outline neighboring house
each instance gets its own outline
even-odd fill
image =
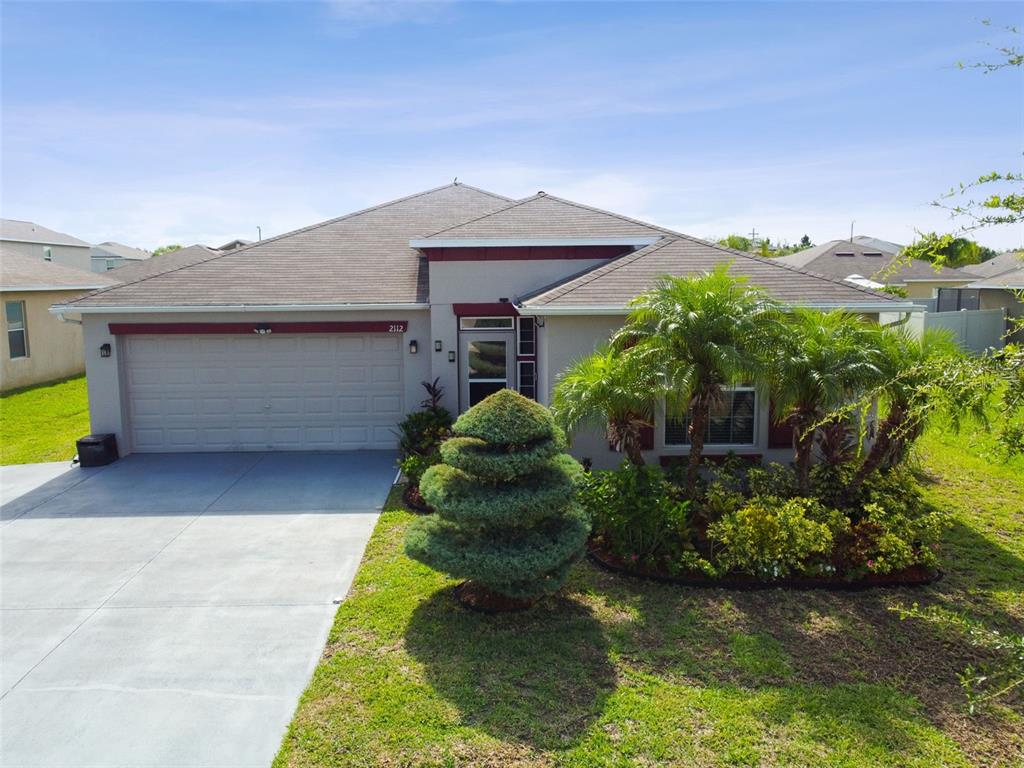
[[[86,292],[110,285],[112,281],[102,276],[10,251],[4,245],[0,250],[0,302],[3,306],[2,320],[4,341],[0,386],[2,391],[53,380],[83,372],[85,368],[81,325],[66,322],[48,311],[52,304],[65,303]]]
[[[101,273],[149,259],[152,254],[147,251],[118,243],[108,241],[91,247],[90,251],[91,263],[91,268],[93,272]]]
[[[52,230],[32,222],[10,219],[0,219],[0,243],[5,253],[18,254],[51,262],[88,272],[91,268],[90,252],[91,246],[87,243],[72,236]]]
[[[883,249],[879,245],[891,248],[897,245],[872,238],[862,238],[873,242],[868,244],[846,240],[834,240],[786,256],[778,257],[776,261],[840,280],[862,281],[866,279],[889,286],[904,288],[909,298],[927,299],[935,297],[939,288],[957,287],[965,285],[976,278],[976,274],[944,267],[938,269],[930,263],[918,259],[903,260],[897,259],[897,254]]]
[[[905,246],[897,243],[869,236],[860,235],[853,237],[853,242],[863,246],[874,251],[880,251],[894,256],[899,254]]]
[[[972,271],[976,271],[984,277],[969,284],[966,289],[976,291],[979,295],[979,305],[981,309],[1003,309],[1008,317],[1008,329],[1010,325],[1009,318],[1022,318],[1024,314],[1024,253],[1003,253],[987,262],[971,266]],[[1020,339],[1022,334],[1018,331],[1015,338]]]
[[[253,241],[242,239],[236,239],[216,248],[220,251],[228,251],[252,244]]]
[[[746,253],[737,252],[663,228],[540,193],[519,201],[454,183],[223,253],[198,254],[199,261],[104,290],[54,308],[83,317],[92,431],[116,433],[122,452],[277,450],[395,449],[397,422],[425,398],[420,383],[438,378],[445,389],[445,406],[459,412],[504,386],[548,404],[554,382],[571,361],[592,351],[625,321],[629,301],[664,275],[695,275],[724,262],[786,304],[851,310],[867,317],[917,310],[911,302]],[[707,451],[786,459],[791,439],[769,425],[769,404],[751,388],[737,387],[716,416]],[[683,456],[688,450],[685,424],[659,415],[649,441],[651,460]],[[575,436],[574,452],[605,467],[619,462],[597,429]]]
[[[200,245],[195,245],[164,253],[155,257],[124,265],[106,276],[121,283],[128,283],[194,264],[220,254],[220,250]]]

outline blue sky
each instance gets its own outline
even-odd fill
[[[454,178],[517,198],[540,190],[611,209],[704,237],[751,231],[794,241],[807,232],[815,242],[848,235],[851,219],[856,231],[906,243],[917,229],[948,229],[951,225],[927,203],[954,183],[991,170],[1020,170],[1024,128],[1024,73],[959,71],[954,62],[992,56],[983,43],[1007,38],[979,20],[1024,25],[1021,4],[459,3],[2,3],[2,205],[4,217],[30,219],[92,241],[112,239],[149,248],[168,242],[217,244],[232,238],[272,235],[447,182]],[[1005,227],[980,233],[980,241],[1000,249],[1024,244],[1024,231]]]

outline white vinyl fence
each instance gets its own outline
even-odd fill
[[[950,312],[928,312],[912,313],[907,328],[918,337],[926,328],[945,328],[952,331],[956,339],[965,349],[978,353],[990,348],[1002,348],[1004,344],[1004,335],[1007,329],[1004,309],[966,310]]]

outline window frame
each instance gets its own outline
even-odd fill
[[[7,335],[8,357],[9,360],[17,360],[28,359],[31,353],[28,334],[27,323],[27,309],[25,300],[8,300],[4,302],[5,323]],[[11,334],[22,333],[22,345],[24,350],[24,354],[15,356],[10,342]],[[8,315],[8,306],[19,306],[21,328],[11,328],[11,322]]]
[[[502,331],[516,331],[515,318],[511,316],[464,316],[459,318],[459,332],[472,332],[481,331],[485,332]],[[508,325],[497,325],[489,327],[466,327],[466,321],[473,322],[481,320],[494,320],[507,321]]]
[[[516,345],[517,358],[536,358],[537,354],[537,325],[534,317],[528,316],[520,316],[516,318],[516,330],[517,334]],[[523,349],[523,327],[525,323],[530,326],[532,333],[532,337],[529,342],[533,348],[529,351]]]
[[[45,261],[52,262],[53,258],[52,255],[52,248],[49,246],[43,246],[43,257]]]
[[[748,391],[753,393],[754,401],[752,419],[753,423],[752,440],[748,443],[720,443],[704,442],[705,453],[716,453],[720,451],[749,451],[760,447],[761,430],[762,394],[755,385],[737,385],[724,387],[725,391],[730,393]],[[659,405],[658,412],[656,416],[656,439],[659,444],[656,449],[667,452],[677,452],[681,454],[688,454],[692,443],[668,443],[666,437],[667,424],[669,417],[663,401]]]
[[[517,392],[537,402],[538,387],[537,372],[537,363],[535,357],[516,359]],[[524,365],[533,366],[533,371],[528,386],[533,390],[532,394],[523,393],[523,381],[524,377],[523,370]]]

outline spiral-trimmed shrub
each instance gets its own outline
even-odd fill
[[[531,600],[558,590],[572,565],[581,556],[589,530],[589,521],[575,497],[582,474],[581,466],[565,452],[565,438],[544,407],[510,390],[500,390],[458,417],[453,429],[455,436],[441,445],[442,464],[431,466],[422,477],[419,491],[438,514],[412,522],[404,544],[407,555],[429,566],[512,600]]]

